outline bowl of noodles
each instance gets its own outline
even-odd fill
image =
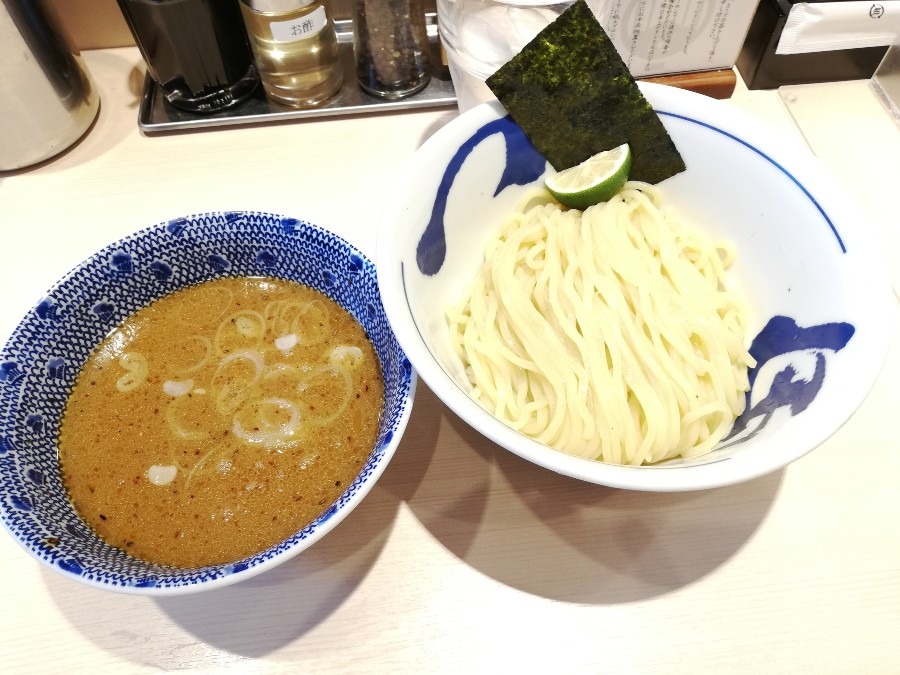
[[[294,218],[255,212],[221,212],[178,218],[144,229],[99,251],[59,281],[21,322],[0,353],[0,517],[6,530],[35,558],[65,576],[96,587],[136,594],[171,595],[215,588],[254,576],[301,552],[327,534],[364,498],[393,456],[409,417],[417,378],[384,313],[373,264],[352,245],[328,231]]]
[[[455,413],[489,439],[529,461],[565,475],[611,487],[659,491],[695,490],[733,484],[780,469],[820,445],[854,413],[874,382],[887,350],[890,288],[885,269],[852,200],[802,145],[721,102],[671,87],[641,83],[641,89],[683,157],[688,169],[653,186],[629,181],[614,198],[581,211],[562,207],[548,193],[542,181],[551,169],[498,102],[485,103],[456,118],[427,140],[408,164],[403,182],[410,187],[384,210],[378,244],[379,283],[390,321],[420,377]]]

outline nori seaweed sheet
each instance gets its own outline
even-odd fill
[[[486,83],[510,115],[552,166],[559,171],[575,166],[593,155],[628,142],[632,150],[633,163],[629,179],[657,183],[684,170],[684,161],[657,115],[641,93],[634,79],[609,38],[584,0],[578,0],[543,30],[514,57],[487,79]]]

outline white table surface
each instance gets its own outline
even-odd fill
[[[900,670],[900,441],[894,425],[900,412],[900,310],[895,304],[892,349],[871,394],[852,419],[824,445],[784,470],[736,487],[686,494],[648,494],[608,489],[549,474],[500,449],[466,427],[421,383],[407,432],[388,470],[361,506],[320,543],[274,570],[238,585],[202,594],[159,600],[100,591],[73,582],[35,562],[6,535],[0,537],[0,672],[147,672],[192,669],[205,672],[279,672],[896,673]],[[102,246],[141,227],[173,217],[208,210],[249,209],[294,215],[336,231],[373,256],[379,195],[389,193],[394,172],[429,135],[456,115],[455,108],[145,137],[137,128],[140,75],[136,48],[85,53],[103,101],[98,121],[85,139],[66,154],[38,168],[0,175],[0,334],[3,338],[61,274]],[[798,127],[819,157],[865,198],[860,217],[874,225],[898,279],[900,155],[893,150],[900,137],[862,81],[781,92],[738,90],[728,102],[795,134]]]

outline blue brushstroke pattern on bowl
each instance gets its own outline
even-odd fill
[[[508,428],[475,401],[461,361],[450,344],[444,312],[475,275],[485,237],[541,185],[550,168],[498,102],[482,104],[449,123],[428,140],[408,163],[402,184],[412,187],[395,195],[381,217],[378,247],[379,280],[388,315],[416,370],[434,392],[465,421],[498,444],[528,460],[562,474],[613,487],[663,491],[701,489],[737,483],[779,469],[817,447],[841,426],[862,402],[878,374],[887,349],[890,286],[885,266],[856,203],[801,144],[743,113],[707,97],[660,85],[639,85],[683,155],[687,170],[659,184],[666,205],[675,208],[687,223],[735,244],[738,257],[730,275],[750,304],[749,349],[759,363],[751,373],[746,409],[729,436],[706,456],[672,460],[648,467],[627,467],[566,455]]]

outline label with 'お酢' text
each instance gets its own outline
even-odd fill
[[[270,25],[273,38],[276,42],[292,42],[316,36],[327,24],[328,20],[327,14],[324,6],[320,6],[308,14],[293,20],[279,21],[273,21]]]

